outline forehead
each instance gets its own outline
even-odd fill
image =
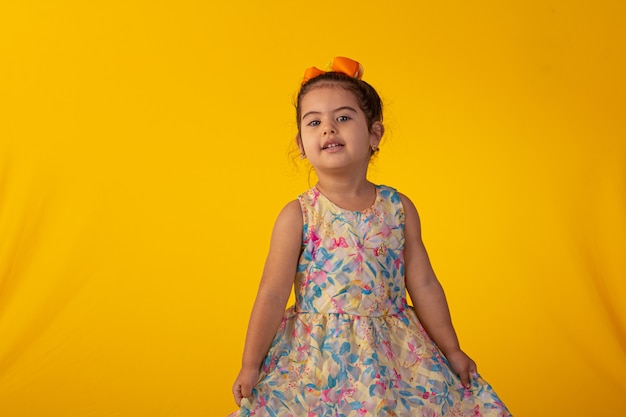
[[[326,84],[315,88],[306,93],[302,98],[301,103],[302,114],[304,114],[308,111],[328,111],[340,107],[348,106],[355,108],[358,112],[359,108],[358,102],[354,94],[341,86],[336,84]]]

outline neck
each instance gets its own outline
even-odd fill
[[[375,185],[369,181],[363,176],[352,178],[344,178],[330,177],[322,175],[318,177],[318,181],[316,187],[320,193],[337,205],[345,209],[359,211],[371,207],[375,199],[376,195]]]
[[[356,197],[372,191],[373,184],[365,178],[357,179],[350,179],[338,180],[334,179],[330,180],[327,178],[319,177],[316,187],[322,192],[326,194],[340,194],[347,197],[349,196]]]
[[[316,186],[321,192],[342,194],[348,196],[350,195],[355,196],[361,195],[362,193],[371,191],[373,184],[367,180],[367,172],[368,164],[348,170],[325,171],[316,170],[318,181]]]

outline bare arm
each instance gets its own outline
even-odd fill
[[[255,302],[250,317],[242,361],[242,367],[233,387],[233,393],[238,406],[243,397],[251,396],[251,391],[258,379],[260,367],[281,322],[293,283],[301,248],[302,234],[302,214],[298,200],[294,200],[286,205],[277,218],[272,234],[269,251]]]
[[[476,365],[460,348],[459,342],[453,326],[446,298],[443,289],[434,272],[421,237],[421,226],[418,213],[413,204],[406,196],[401,195],[401,199],[405,213],[405,254],[406,286],[420,321],[429,335],[447,358],[453,368],[459,375],[464,386],[468,387],[470,373],[476,371]]]

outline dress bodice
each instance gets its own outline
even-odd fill
[[[404,280],[404,213],[398,192],[389,186],[377,185],[374,205],[362,211],[351,211],[340,208],[323,195],[314,187],[298,197],[303,213],[303,246],[298,265],[294,288],[296,299],[296,310],[300,312],[350,314],[360,316],[383,316],[397,313],[406,309],[406,294]]]

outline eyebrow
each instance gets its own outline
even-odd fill
[[[354,108],[350,106],[342,106],[331,111],[333,112],[333,113],[344,110],[347,110],[352,112],[357,113],[357,110]],[[302,119],[306,118],[307,116],[321,114],[321,112],[317,111],[311,111],[309,112],[308,112],[302,116]]]

